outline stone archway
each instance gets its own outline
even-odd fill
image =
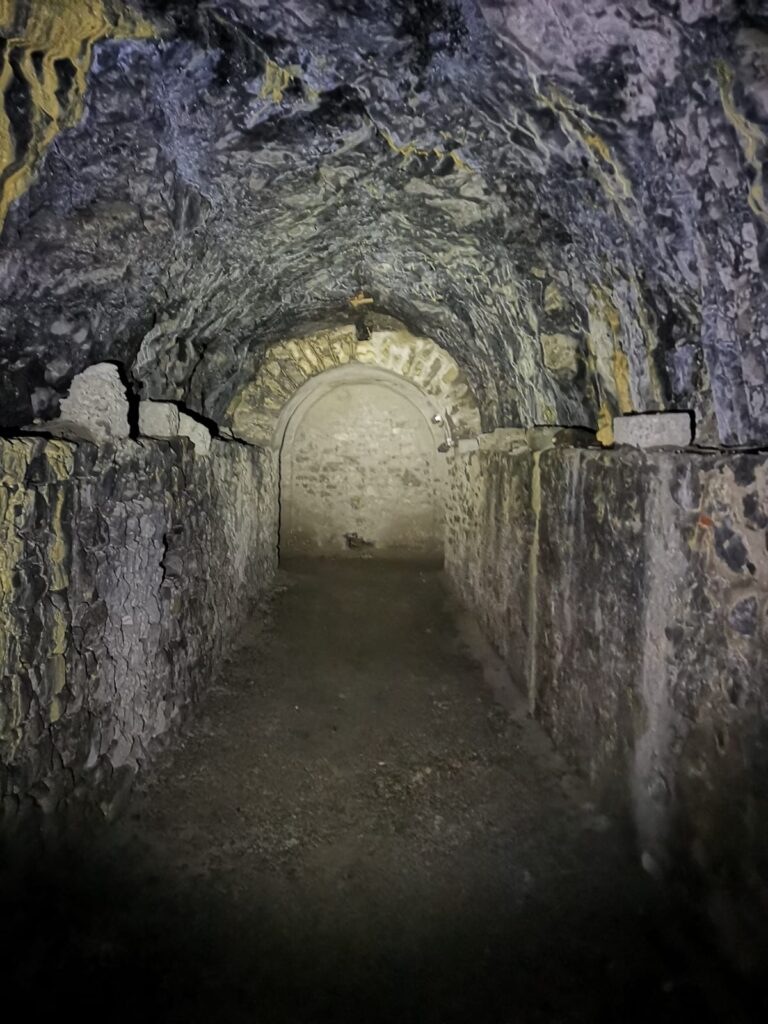
[[[404,329],[373,330],[365,340],[358,338],[356,325],[349,324],[276,344],[270,348],[257,375],[241,389],[230,404],[224,424],[235,436],[249,443],[274,448],[280,444],[281,415],[296,393],[311,379],[330,370],[356,365],[384,371],[411,384],[429,399],[444,428],[444,439],[450,444],[458,439],[474,436],[481,431],[480,417],[476,402],[465,377],[454,359],[431,339],[416,336]]]
[[[280,457],[280,557],[297,556],[442,559],[446,474],[444,428],[437,404],[408,381],[390,372],[357,363],[326,371],[306,383],[281,412],[277,429]]]
[[[276,344],[269,349],[258,372],[231,401],[224,426],[234,437],[274,452],[280,463],[281,497],[281,555],[442,558],[447,470],[445,453],[463,438],[473,437],[481,431],[480,411],[456,360],[430,339],[413,335],[404,328],[373,329],[362,339],[355,324],[347,324]]]

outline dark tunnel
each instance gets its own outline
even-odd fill
[[[516,1024],[764,1021],[768,1013],[768,502],[768,6],[752,0],[0,0],[0,971],[7,1010],[42,1018],[67,1007],[117,1020]]]

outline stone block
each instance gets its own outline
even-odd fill
[[[202,423],[194,419],[189,415],[179,412],[179,435],[188,437],[193,442],[196,454],[207,454],[210,452],[212,439],[209,429]]]
[[[693,438],[693,423],[691,414],[687,412],[665,412],[661,413],[649,413],[615,417],[613,423],[615,445],[627,445],[639,448],[656,448],[665,447],[678,448],[690,446]]]
[[[179,409],[174,404],[166,402],[142,401],[139,405],[139,431],[142,436],[160,439],[165,439],[178,436],[180,432],[180,416]]]
[[[61,401],[59,418],[45,425],[45,430],[53,435],[75,440],[85,440],[100,443],[128,438],[130,434],[128,415],[129,407],[126,389],[121,381],[117,367],[109,363],[99,363],[91,366],[75,376],[71,383],[68,396]]]

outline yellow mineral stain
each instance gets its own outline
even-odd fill
[[[66,651],[69,627],[69,623],[65,614],[57,606],[52,606],[53,610],[53,624],[51,634],[50,652],[52,656],[62,656]]]
[[[61,718],[61,704],[58,697],[54,697],[51,702],[49,709],[49,720],[52,725]]]
[[[50,660],[53,683],[53,690],[54,696],[60,695],[63,691],[66,684],[66,663],[62,654],[55,654]]]
[[[10,487],[18,487],[23,486],[34,447],[33,439],[20,439],[6,440],[0,439],[0,484]]]
[[[621,319],[618,311],[611,299],[608,289],[600,284],[592,284],[591,290],[592,295],[591,312],[601,318],[607,325],[614,339],[620,332],[621,326]]]
[[[653,352],[658,346],[658,336],[651,322],[647,306],[643,298],[640,285],[636,277],[632,276],[631,280],[636,296],[636,302],[637,318],[645,339],[646,366],[650,383],[657,408],[664,408],[663,391],[656,363],[653,357]]]
[[[598,442],[605,447],[609,447],[614,444],[613,421],[613,415],[607,403],[603,401],[600,406],[598,414],[598,429],[596,435]]]
[[[564,300],[561,292],[558,286],[555,282],[551,282],[546,288],[544,294],[544,312],[551,313],[561,310],[564,306]]]
[[[77,123],[83,112],[88,73],[95,44],[107,38],[152,38],[155,34],[152,26],[126,7],[121,0],[14,0],[0,0],[0,33],[6,41],[0,65],[0,96],[4,96],[14,78],[13,57],[19,74],[29,89],[31,110],[29,126],[30,141],[25,152],[17,152],[15,136],[4,103],[0,101],[0,228],[4,222],[10,205],[26,191],[40,159],[58,132]],[[59,60],[68,61],[74,78],[62,103],[57,95],[60,85],[55,65]],[[31,55],[41,53],[39,72],[35,67]]]
[[[380,133],[391,150],[403,156],[405,160],[415,157],[427,158],[432,157],[439,160],[449,156],[457,169],[470,174],[474,174],[474,169],[462,159],[455,150],[445,150],[438,147],[427,149],[421,148],[412,142],[402,145],[398,144],[390,133],[383,129],[379,129]]]
[[[633,193],[631,183],[619,161],[613,153],[607,143],[591,126],[594,121],[602,119],[585,107],[576,103],[552,85],[547,92],[537,94],[539,101],[557,115],[565,132],[573,139],[578,139],[592,157],[593,169],[600,184],[607,196],[624,212],[624,204],[633,197]]]
[[[603,384],[610,384],[618,406],[619,412],[623,414],[632,412],[634,408],[631,395],[629,364],[627,356],[621,347],[621,317],[607,290],[601,286],[592,286],[593,301],[591,311],[593,317],[603,322],[607,327],[610,339],[610,381],[603,380]],[[595,365],[599,364],[599,356],[589,344],[590,354],[595,357]]]
[[[63,482],[69,479],[73,473],[74,465],[75,444],[59,440],[50,440],[46,442],[45,451],[46,458],[54,476],[58,480]]]
[[[726,117],[737,133],[745,157],[755,173],[754,180],[748,195],[748,203],[753,213],[768,224],[768,204],[763,185],[763,167],[761,155],[768,143],[768,138],[759,126],[750,121],[736,108],[733,92],[734,72],[725,61],[719,60],[716,64],[716,69],[722,106]]]
[[[0,440],[0,663],[4,672],[12,677],[11,692],[12,713],[4,728],[4,739],[13,744],[17,742],[21,724],[21,690],[17,671],[20,666],[11,658],[18,626],[13,613],[17,598],[15,591],[15,576],[25,554],[23,529],[32,516],[36,492],[24,484],[31,459],[42,451],[54,479],[63,482],[70,477],[73,466],[73,447],[64,442],[50,440],[41,449],[40,443],[29,439],[15,440]],[[67,563],[68,552],[63,521],[65,490],[59,482],[41,487],[40,492],[48,501],[51,512],[50,531],[45,562],[48,574],[48,587],[51,592],[62,591],[69,582]],[[51,627],[47,643],[47,652],[50,659],[48,668],[54,695],[61,693],[66,683],[66,665],[64,657],[69,631],[68,617],[63,610],[51,603]],[[51,721],[57,721],[61,711],[58,700],[54,700],[49,709]]]
[[[298,74],[291,68],[284,68],[269,58],[265,64],[264,81],[259,96],[276,104],[283,102],[285,91],[296,78]]]
[[[626,413],[631,412],[633,408],[629,382],[629,366],[627,356],[621,349],[617,348],[614,353],[612,358],[615,384],[620,413]]]
[[[53,508],[51,526],[51,539],[48,552],[51,572],[50,589],[55,592],[65,589],[68,585],[69,579],[67,564],[67,546],[63,526],[62,517],[65,495],[63,488],[56,488],[53,498]]]
[[[16,600],[14,579],[17,566],[23,557],[24,545],[19,530],[25,524],[32,510],[33,494],[23,486],[34,447],[32,440],[0,440],[0,665],[5,673],[11,672],[10,656],[15,630],[15,622],[13,611]]]

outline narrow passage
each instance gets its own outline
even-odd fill
[[[91,996],[119,984],[118,1020],[151,997],[153,1021],[317,1021],[520,1022],[673,1021],[683,1010],[701,1021],[723,1020],[717,977],[680,956],[675,928],[618,824],[600,814],[517,698],[503,688],[498,665],[448,596],[439,571],[399,564],[313,562],[285,569],[265,627],[258,616],[179,748],[164,757],[121,823],[121,852],[77,884],[70,875],[56,894],[70,920],[67,952],[56,951],[65,991],[74,970],[92,981]],[[726,1019],[738,1019],[731,1003]]]

